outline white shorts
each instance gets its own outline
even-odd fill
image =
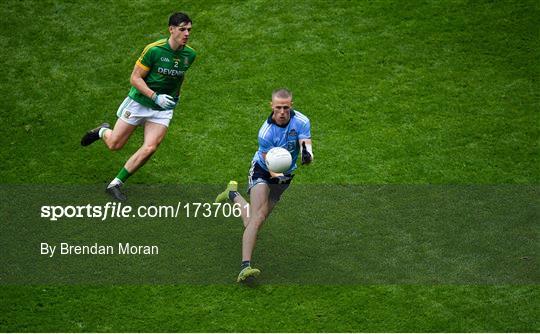
[[[131,125],[137,126],[142,124],[148,121],[154,123],[161,124],[168,127],[173,115],[173,110],[155,110],[148,107],[142,105],[136,101],[129,97],[127,97],[123,102],[118,109],[117,113],[117,117],[121,119]]]

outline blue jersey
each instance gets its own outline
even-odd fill
[[[291,117],[289,123],[283,126],[277,125],[272,119],[272,113],[261,127],[258,134],[258,139],[259,147],[253,158],[253,162],[257,162],[262,168],[268,171],[265,161],[262,154],[267,152],[274,147],[281,147],[286,149],[291,153],[292,159],[292,163],[289,169],[285,174],[289,174],[297,168],[296,161],[300,151],[299,139],[311,139],[310,126],[310,122],[308,118],[297,110],[290,110]]]

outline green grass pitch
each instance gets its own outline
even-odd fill
[[[0,281],[0,332],[81,332],[164,331],[381,332],[536,332],[540,331],[538,273],[538,185],[540,178],[540,86],[539,37],[540,6],[537,1],[229,1],[225,2],[113,1],[7,1],[0,2],[1,92],[0,178],[4,203],[10,203],[6,189],[11,185],[62,185],[100,188],[111,179],[143,138],[139,130],[122,151],[111,153],[98,143],[83,150],[79,145],[81,134],[102,121],[114,122],[116,109],[127,94],[132,66],[145,45],[167,35],[167,16],[179,10],[189,13],[194,22],[190,44],[198,53],[198,58],[187,74],[182,99],[164,143],[148,164],[129,180],[128,186],[184,184],[217,187],[237,178],[244,187],[250,160],[257,147],[256,132],[269,112],[269,93],[276,87],[286,86],[295,93],[295,106],[311,118],[316,164],[299,170],[292,187],[311,189],[354,186],[506,186],[525,187],[537,204],[525,209],[519,230],[502,229],[503,217],[492,231],[486,226],[483,248],[498,247],[511,253],[519,248],[529,250],[518,274],[487,285],[473,279],[456,284],[422,281],[337,284],[326,283],[271,283],[249,288],[232,284],[239,262],[240,222],[227,220],[215,230],[187,225],[195,246],[184,254],[187,260],[215,253],[223,256],[200,265],[223,265],[231,284],[72,284],[6,284]],[[294,205],[312,206],[325,196],[319,192],[297,204],[287,195],[261,233],[256,255],[268,269],[264,275],[287,275],[287,267],[304,266],[294,261],[312,250],[325,254],[329,268],[344,269],[350,258],[330,257],[317,246],[316,240],[341,240],[339,225],[347,218],[361,222],[363,213],[347,214],[347,200],[359,198],[348,194],[335,194],[335,217],[320,210],[307,221],[322,224],[310,229]],[[415,222],[397,232],[385,224],[386,241],[397,235],[413,250],[441,259],[439,255],[414,244],[414,231],[422,228]],[[369,261],[380,250],[369,236],[378,230],[372,226],[362,237],[372,248],[356,252],[370,269],[378,265]],[[362,203],[377,217],[387,217],[383,203]],[[17,230],[9,224],[11,209],[3,204],[2,232]],[[435,243],[452,252],[459,238],[453,236]],[[472,259],[471,278],[479,274],[486,259]],[[2,251],[0,274],[10,265]],[[298,244],[297,231],[305,232],[307,243]],[[414,254],[396,252],[406,260],[415,260]],[[505,267],[513,260],[499,253]],[[285,264],[272,267],[272,258]],[[522,207],[501,203],[500,208]],[[210,240],[207,254],[202,242]],[[489,272],[503,277],[504,270]],[[508,235],[505,241],[490,237]],[[462,225],[480,233],[481,228]],[[354,241],[354,233],[343,237]]]

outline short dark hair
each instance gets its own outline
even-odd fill
[[[275,89],[272,93],[272,98],[284,98],[282,99],[292,98],[292,92],[286,88],[277,88],[279,89]]]
[[[169,18],[169,26],[178,26],[183,23],[192,23],[192,22],[188,15],[184,13],[180,12],[179,12],[172,14]]]

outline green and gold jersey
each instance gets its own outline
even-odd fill
[[[180,93],[180,89],[183,82],[185,73],[194,61],[197,53],[190,47],[186,45],[183,48],[176,51],[172,50],[168,43],[168,39],[162,39],[146,46],[136,63],[136,65],[150,72],[144,79],[149,88],[159,94],[167,94],[177,99]],[[135,87],[132,86],[128,96],[143,105],[154,109],[163,110],[149,98],[140,93]]]

